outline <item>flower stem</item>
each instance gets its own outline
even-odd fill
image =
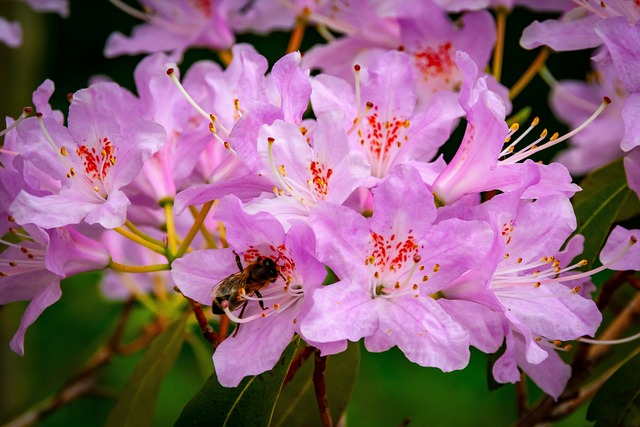
[[[177,250],[177,237],[175,227],[173,208],[173,200],[169,199],[168,200],[164,200],[159,204],[164,208],[168,242],[168,247],[171,259],[175,259],[175,254]]]
[[[313,353],[314,355],[315,348],[311,346],[304,346],[298,353],[293,360],[291,364],[283,382],[283,387],[293,379],[296,373],[303,365],[309,358]]]
[[[317,348],[315,351],[315,362],[313,374],[313,380],[315,393],[321,420],[322,427],[333,427],[333,421],[329,410],[326,389],[325,377],[326,369],[326,356],[321,356],[320,352]]]
[[[218,337],[213,329],[209,324],[203,311],[200,303],[185,296],[185,297],[189,303],[199,325],[203,335],[207,340],[213,349],[217,348],[218,342]]]
[[[122,235],[127,238],[139,244],[148,248],[157,253],[164,255],[166,254],[165,248],[156,244],[152,243],[145,239],[144,239],[131,231],[122,227],[118,227],[113,229]]]
[[[290,38],[287,48],[286,53],[290,53],[299,50],[303,39],[306,27],[307,19],[304,17],[299,17],[296,21],[295,26]]]
[[[492,65],[493,73],[496,80],[500,83],[502,69],[502,65],[504,53],[504,46],[506,26],[506,18],[509,10],[503,7],[498,7],[496,11],[496,26],[497,36]]]
[[[208,201],[210,202],[205,203],[195,219],[195,220],[191,228],[185,237],[181,245],[175,254],[175,258],[179,258],[183,256],[186,252],[202,225],[213,204],[213,201]]]
[[[218,246],[214,238],[214,236],[210,233],[208,229],[201,224],[199,230],[206,242],[208,247],[216,249]],[[198,209],[193,206],[189,206],[189,209],[195,220],[199,214]]]
[[[550,50],[546,47],[545,47],[540,50],[537,56],[527,69],[516,82],[509,91],[509,99],[513,99],[520,94],[521,91],[528,85],[535,75],[539,73],[544,66],[550,54]]]
[[[152,237],[135,226],[131,221],[127,220],[126,219],[125,225],[131,232],[140,237],[148,241],[149,242],[159,246],[161,247],[165,246],[163,242]]]
[[[127,265],[118,263],[111,260],[107,267],[113,270],[121,272],[136,273],[142,273],[164,271],[170,270],[170,265],[166,264],[140,265]]]

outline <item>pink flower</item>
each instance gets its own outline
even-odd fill
[[[44,228],[50,228],[79,223],[83,220],[90,224],[98,223],[109,229],[124,224],[129,200],[121,189],[135,178],[146,160],[164,144],[166,136],[161,126],[141,117],[138,101],[132,94],[113,83],[101,83],[79,91],[74,94],[69,113],[69,128],[65,127],[52,118],[39,116],[26,119],[18,125],[18,145],[20,156],[51,178],[62,183],[58,189],[49,189],[53,194],[44,195],[22,190],[8,209],[18,223],[33,223]]]
[[[319,114],[334,110],[345,111],[344,129],[349,136],[349,142],[352,148],[361,152],[368,161],[374,179],[367,185],[371,186],[386,176],[396,164],[410,164],[419,170],[427,183],[443,168],[443,162],[433,161],[440,146],[449,138],[452,128],[464,112],[458,103],[455,95],[451,93],[441,93],[434,96],[426,111],[419,110],[416,83],[416,74],[411,65],[411,59],[406,53],[390,51],[381,55],[368,67],[362,68],[362,76],[355,91],[348,83],[336,77],[324,74],[319,75],[312,81],[313,89],[311,97],[314,113]]]
[[[273,216],[263,211],[252,215],[245,213],[237,197],[229,196],[221,200],[215,217],[225,224],[230,248],[224,249],[195,251],[175,261],[172,266],[172,276],[180,290],[187,296],[203,304],[210,305],[217,294],[217,283],[238,272],[234,251],[239,255],[244,268],[256,262],[258,257],[268,258],[276,264],[278,274],[273,282],[264,284],[255,294],[242,294],[244,303],[232,308],[225,308],[226,314],[241,326],[234,334],[219,345],[213,356],[217,377],[221,384],[227,387],[235,387],[246,375],[256,375],[271,369],[295,334],[300,332],[299,325],[309,308],[308,296],[320,287],[326,275],[323,265],[314,257],[315,239],[310,229],[303,223],[297,221],[287,233]],[[346,343],[316,344],[310,341],[324,352],[334,353],[345,349]]]
[[[45,309],[56,302],[61,296],[60,283],[61,279],[86,271],[101,269],[107,266],[110,260],[109,254],[103,245],[83,235],[71,227],[56,228],[49,230],[44,230],[32,224],[19,224],[13,216],[7,214],[6,206],[24,184],[17,173],[5,168],[0,168],[0,181],[0,236],[7,235],[13,236],[6,240],[0,237],[0,243],[8,247],[0,253],[0,305],[18,301],[30,301],[21,321],[20,326],[10,343],[11,349],[20,355],[24,355],[24,336],[28,327],[33,324]]]
[[[465,272],[478,266],[491,245],[492,233],[487,225],[477,221],[444,220],[434,225],[436,210],[432,196],[421,180],[417,171],[409,167],[399,167],[373,190],[374,213],[370,220],[345,207],[322,203],[312,212],[310,224],[316,235],[319,258],[341,279],[336,283],[319,289],[313,295],[313,306],[301,326],[302,336],[318,342],[328,342],[347,339],[353,341],[365,338],[366,349],[376,352],[385,351],[397,345],[411,361],[424,366],[432,366],[447,371],[463,368],[467,364],[469,355],[469,336],[462,326],[449,316],[439,302],[438,292]]]
[[[180,0],[170,2],[159,0],[139,0],[146,12],[141,12],[122,4],[120,1],[113,0],[112,3],[146,22],[134,28],[132,36],[128,38],[120,33],[113,33],[107,41],[105,49],[105,56],[112,57],[126,54],[133,55],[141,53],[166,52],[171,52],[171,59],[177,62],[181,59],[185,50],[191,47],[205,47],[215,49],[228,49],[233,43],[234,37],[228,24],[222,2],[209,0],[200,1]]]

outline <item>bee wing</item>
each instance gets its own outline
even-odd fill
[[[234,290],[242,287],[245,285],[247,276],[246,270],[244,270],[233,274],[223,279],[214,286],[209,294],[213,297],[217,297],[230,295]]]

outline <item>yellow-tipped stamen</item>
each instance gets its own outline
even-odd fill
[[[597,118],[611,102],[610,98],[604,97],[603,101],[595,112],[579,126],[570,132],[558,138],[555,134],[548,142],[537,147],[524,152],[520,152],[502,161],[503,163],[508,164],[515,163],[526,158],[531,156],[531,155],[555,145],[568,139],[580,132]]]
[[[5,129],[2,131],[0,131],[0,137],[4,136],[6,133],[13,129],[33,111],[31,107],[24,107],[22,112],[20,116],[10,125]]]

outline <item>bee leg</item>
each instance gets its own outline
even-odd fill
[[[256,290],[254,293],[261,299],[258,301],[261,308],[264,312],[265,308],[262,299],[263,298],[259,291]]]
[[[242,264],[240,256],[234,251],[232,252],[236,255],[235,256],[236,263],[241,273],[244,269],[244,268]]]
[[[238,317],[238,318],[242,318],[243,315],[247,305],[246,302],[245,302],[242,307],[241,311]],[[235,337],[238,333],[241,325],[239,322],[236,327],[235,331],[232,336],[233,337]]]

